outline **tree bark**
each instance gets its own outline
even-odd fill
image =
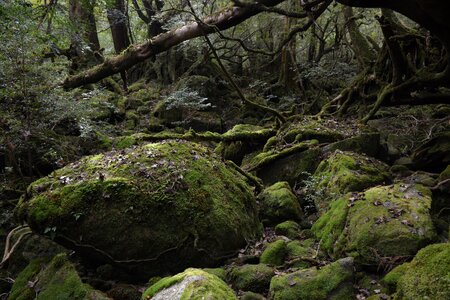
[[[356,22],[354,16],[352,7],[348,6],[344,8],[344,15],[346,20],[347,30],[349,34],[352,48],[355,53],[361,68],[362,69],[366,67],[373,62],[377,58],[373,50],[365,36],[359,31],[359,27]]]
[[[114,4],[112,8],[108,9],[107,16],[110,26],[114,47],[116,54],[120,54],[120,52],[130,46],[130,38],[128,33],[129,31],[127,25],[127,17],[125,11],[125,5],[124,0],[115,0]],[[120,73],[123,83],[123,87],[126,92],[127,89],[127,79],[126,70],[121,70]]]
[[[74,0],[69,0],[69,16],[72,23],[79,27],[79,24],[81,24],[81,32],[77,32],[83,39],[87,41],[89,46],[93,52],[100,50],[100,45],[97,33],[96,23],[94,13],[93,11],[95,3],[95,0],[80,1]]]
[[[124,0],[115,0],[114,4],[112,8],[108,9],[107,14],[108,20],[110,25],[113,42],[115,51],[117,54],[128,47],[130,44],[130,38],[129,38],[127,25],[125,13],[125,5]]]

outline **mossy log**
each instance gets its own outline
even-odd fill
[[[143,134],[139,136],[139,140],[145,141],[154,142],[166,140],[177,140],[195,141],[230,142],[243,141],[260,142],[264,142],[276,134],[276,130],[272,129],[263,129],[255,131],[251,131],[229,132],[222,134],[214,132],[206,131],[208,132],[197,132],[191,129],[185,133],[180,133],[164,132],[153,134]]]

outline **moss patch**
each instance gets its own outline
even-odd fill
[[[344,152],[337,150],[328,158],[320,163],[314,175],[319,179],[316,189],[320,189],[324,190],[324,197],[316,197],[314,200],[317,209],[321,212],[325,212],[328,208],[330,201],[348,192],[357,191],[362,191],[367,188],[384,182],[389,181],[388,166],[372,158],[363,155],[350,152]]]
[[[429,211],[431,203],[431,191],[421,185],[398,183],[394,185],[375,187],[368,190],[363,193],[349,193],[344,197],[332,203],[330,210],[325,214],[313,225],[312,230],[321,242],[322,248],[331,254],[337,256],[351,255],[357,258],[357,262],[364,265],[379,265],[385,263],[388,258],[413,256],[419,249],[433,241],[436,235]]]
[[[162,279],[153,285],[144,292],[141,299],[145,300],[156,297],[160,294],[164,294],[169,299],[192,300],[209,299],[214,300],[231,299],[237,299],[237,298],[233,291],[220,279],[216,276],[198,269],[189,268],[183,272],[171,277],[167,277]]]
[[[226,279],[226,270],[222,268],[204,268],[203,271],[207,272],[216,276],[220,278],[221,280],[225,281]]]
[[[386,276],[390,281],[397,276],[397,292],[394,299],[450,299],[450,244],[444,243],[431,245],[419,251],[413,260],[405,267],[400,269],[404,271],[402,277],[399,273],[399,269],[394,269],[391,273]]]
[[[47,265],[43,261],[38,259],[33,261],[20,273],[13,286],[9,299],[14,300],[29,300],[36,299],[40,300],[61,299],[95,299],[99,300],[110,299],[98,291],[93,290],[89,285],[83,284],[74,267],[67,259],[66,254],[60,254],[56,256]]]
[[[301,220],[304,216],[297,198],[293,193],[288,183],[286,182],[278,182],[265,189],[258,197],[260,204],[260,217],[265,224],[272,225],[276,224],[281,221],[290,220]]]
[[[284,275],[278,275],[273,278],[270,285],[269,299],[278,300],[296,300],[343,299],[354,299],[352,283],[353,275],[353,260],[350,258],[345,258],[325,266],[321,269],[313,268],[298,271]]]
[[[242,266],[234,267],[231,270],[228,275],[229,280],[233,285],[236,288],[240,290],[257,292],[259,293],[263,293],[267,291],[269,287],[271,278],[274,276],[274,268],[268,266],[264,264],[252,265],[247,264]]]
[[[275,233],[278,235],[282,235],[287,237],[291,239],[295,239],[299,237],[301,228],[299,224],[296,222],[289,220],[284,222],[283,222],[275,226]]]
[[[283,264],[287,253],[286,243],[284,240],[280,239],[273,242],[267,245],[260,258],[260,263],[271,265],[278,266]]]

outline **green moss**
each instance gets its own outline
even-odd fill
[[[270,286],[269,298],[275,300],[296,300],[343,299],[354,299],[352,284],[353,274],[353,260],[350,258],[345,258],[325,266],[319,270],[315,267],[283,275],[278,275],[272,278]]]
[[[397,184],[392,186],[376,187],[368,190],[364,193],[365,201],[356,201],[349,211],[348,225],[346,232],[346,252],[358,252],[358,262],[365,264],[378,264],[381,257],[412,256],[421,248],[434,240],[436,236],[429,212],[431,204],[431,194],[429,190],[419,185],[411,185]]]
[[[190,268],[185,271],[174,276],[161,279],[160,281],[153,285],[144,292],[141,299],[145,300],[153,297],[163,290],[173,287],[173,289],[179,291],[181,295],[180,299],[185,300],[209,299],[213,300],[232,299],[238,299],[234,293],[221,279],[216,276],[199,269],[194,269]],[[177,284],[181,286],[172,287]],[[176,294],[168,294],[172,296]]]
[[[23,271],[19,274],[18,278],[15,282],[9,299],[15,300],[19,299],[23,300],[34,299],[40,300],[65,299],[96,299],[100,300],[109,298],[97,291],[93,290],[90,286],[83,284],[72,264],[67,259],[66,254],[59,254],[53,258],[51,262],[44,267],[43,261],[39,260],[34,261]],[[32,286],[29,282],[33,282]]]
[[[320,242],[321,248],[330,253],[332,253],[336,250],[335,247],[335,242],[339,240],[339,238],[343,232],[347,218],[348,210],[347,200],[345,198],[341,198],[331,203],[330,209],[315,222],[312,227],[311,230],[315,235]]]
[[[383,278],[383,282],[386,284],[392,294],[396,291],[398,281],[405,273],[409,268],[410,267],[410,263],[405,263],[396,267],[392,270]]]
[[[100,132],[96,132],[97,140],[98,138],[99,145],[98,145],[100,149],[105,150],[110,150],[112,146],[112,142],[111,138],[104,134]]]
[[[450,179],[450,165],[448,165],[445,170],[440,173],[438,180],[440,182],[445,180]]]
[[[289,261],[298,260],[291,267],[303,269],[306,268],[311,267],[311,262],[307,258],[312,258],[315,254],[315,250],[311,246],[308,240],[304,241],[297,240],[288,242],[286,247],[287,249],[287,257]]]
[[[286,243],[284,240],[280,239],[268,244],[267,246],[263,252],[260,258],[260,263],[277,266],[282,265],[286,256],[287,252]]]
[[[264,223],[271,225],[275,224],[281,221],[290,220],[301,220],[304,216],[297,198],[293,193],[288,183],[286,182],[278,182],[265,189],[258,197],[260,204],[260,217]]]
[[[321,212],[325,212],[328,208],[329,203],[333,198],[338,197],[348,192],[362,191],[367,188],[385,182],[389,180],[388,167],[382,163],[366,156],[350,152],[344,152],[337,150],[327,159],[322,161],[319,165],[314,175],[319,181],[316,188],[324,190],[324,197],[318,197],[314,198],[316,207]]]
[[[399,278],[397,282],[397,292],[394,299],[450,299],[450,244],[444,243],[431,245],[419,251],[415,257],[404,270],[404,275]]]
[[[258,126],[246,124],[238,124],[222,135],[222,140],[215,151],[223,157],[236,163],[236,164],[240,164],[245,155],[255,151],[261,147],[265,140],[276,132],[273,130]]]
[[[302,152],[319,144],[317,140],[312,140],[310,141],[304,142],[296,144],[294,146],[284,149],[280,151],[276,150],[270,150],[266,152],[262,152],[251,159],[248,163],[250,164],[246,166],[246,169],[251,170],[256,170],[268,165],[277,160],[288,156],[297,153]]]
[[[35,299],[35,292],[28,287],[28,282],[33,281],[34,279],[39,273],[44,265],[45,260],[38,258],[40,259],[35,259],[31,261],[27,267],[22,271],[20,273],[15,280],[13,287],[9,296],[9,299],[15,300],[24,299],[22,300],[29,299]]]
[[[398,183],[394,185],[375,187],[368,190],[363,193],[349,193],[344,197],[332,203],[330,210],[326,213],[313,225],[312,230],[321,243],[322,248],[334,256],[351,255],[357,258],[357,262],[364,265],[378,265],[385,257],[412,256],[421,248],[434,240],[436,235],[429,211],[431,203],[431,194],[430,190],[420,185]]]
[[[301,228],[299,224],[296,222],[289,220],[284,222],[283,222],[275,226],[275,233],[278,235],[282,235],[287,237],[291,239],[295,239],[299,237]]]
[[[258,292],[263,293],[267,291],[269,287],[271,278],[274,274],[274,269],[264,264],[252,265],[247,264],[242,266],[234,267],[231,270],[228,274],[229,281],[233,284],[234,287],[240,290]]]
[[[203,271],[207,272],[216,276],[220,278],[221,280],[226,281],[226,270],[222,268],[204,268]]]
[[[150,259],[132,270],[134,274],[142,270],[144,279],[171,270],[175,271],[191,265],[205,266],[218,264],[214,257],[225,257],[244,246],[247,240],[253,240],[261,234],[254,195],[244,176],[228,166],[209,150],[197,144],[179,141],[171,141],[146,145],[84,158],[30,185],[26,196],[22,198],[16,210],[17,217],[27,222],[36,231],[43,234],[50,229],[55,233],[55,238],[63,237],[77,241],[81,235],[85,244],[104,251],[117,260],[146,259],[165,253],[164,262]],[[206,250],[210,255],[199,255]],[[180,265],[179,256],[184,258]]]
[[[136,139],[132,134],[131,136],[127,136],[121,137],[116,141],[115,148],[118,149],[123,149],[128,148],[134,145],[136,145],[137,140]]]

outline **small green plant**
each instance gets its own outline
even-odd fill
[[[178,108],[184,108],[198,110],[203,110],[214,107],[208,102],[208,98],[199,96],[198,91],[194,91],[188,88],[189,87],[185,87],[171,93],[166,99],[167,106],[167,110]]]
[[[296,193],[301,195],[303,202],[303,208],[306,213],[314,213],[316,210],[315,204],[315,200],[325,197],[325,189],[322,187],[320,187],[320,183],[325,179],[324,175],[320,176],[316,176],[308,172],[302,172],[302,174],[306,179],[302,180],[300,184],[299,183],[299,188],[295,188]]]
[[[44,235],[47,235],[52,241],[56,236],[57,227],[55,226],[53,227],[46,227],[44,230]]]

